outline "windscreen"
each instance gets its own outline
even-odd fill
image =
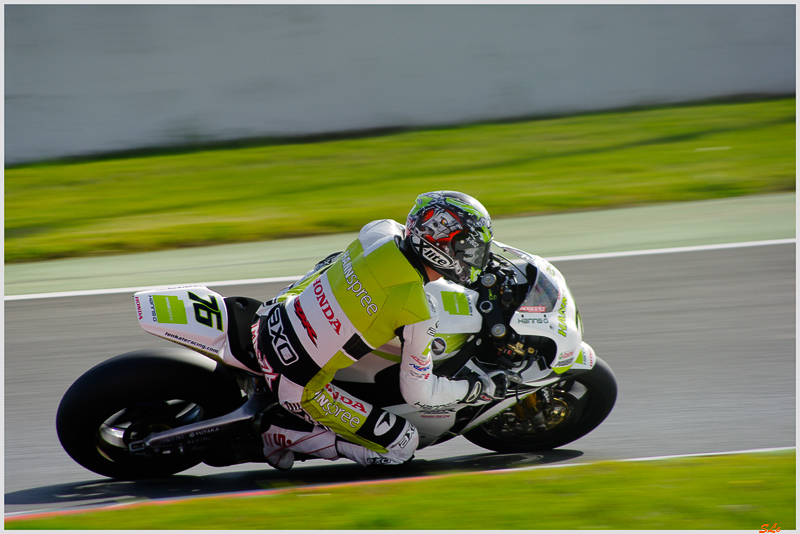
[[[525,299],[518,309],[519,312],[528,313],[550,313],[555,307],[559,297],[559,290],[550,280],[547,276],[539,272],[535,283],[526,296]]]

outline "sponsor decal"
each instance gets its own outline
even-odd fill
[[[215,297],[210,295],[208,301],[191,292],[187,292],[190,300],[194,301],[193,307],[195,312],[195,318],[197,322],[214,329],[214,318],[216,318],[216,328],[220,331],[224,331],[223,321],[221,311]]]
[[[321,281],[318,277],[313,284],[313,291],[321,310],[322,310],[323,314],[333,328],[337,335],[340,335],[341,323],[335,316],[335,314],[327,298]]]
[[[467,296],[463,293],[447,291],[441,291],[441,298],[444,309],[451,315],[459,315],[472,316],[472,309],[470,305]]]
[[[166,330],[163,335],[164,337],[179,343],[190,346],[199,350],[215,354],[219,353],[218,349],[211,347],[197,341],[180,336]]]
[[[413,405],[427,411],[429,410],[433,410],[437,411],[443,408],[448,406],[452,406],[452,403],[448,403],[440,405],[429,405],[417,402],[416,401]]]
[[[295,413],[299,413],[303,411],[302,408],[301,403],[300,403],[285,401],[283,404],[284,408],[288,411]]]
[[[409,425],[409,427],[407,431],[402,438],[398,444],[398,448],[404,448],[412,439],[416,431],[415,427],[413,425]]]
[[[517,324],[549,324],[547,317],[537,318],[529,318],[521,317],[517,319]]]
[[[569,351],[560,353],[556,359],[555,364],[554,362],[553,367],[567,367],[573,365],[576,359],[575,354],[575,350]]]
[[[384,411],[379,418],[374,429],[375,436],[379,436],[383,435],[390,430],[394,426],[396,419],[395,414],[388,412]]]
[[[310,324],[304,311],[300,303],[299,297],[294,299],[294,306],[293,306],[295,313],[300,321],[307,334],[309,338],[316,347],[318,342],[316,342],[317,336],[316,332]]]
[[[251,335],[254,348],[255,348],[256,356],[263,374],[267,382],[268,387],[273,391],[273,381],[277,379],[278,375],[274,371],[259,349],[258,340],[258,332],[260,320],[251,325]]]
[[[367,414],[367,410],[363,404],[359,400],[354,400],[342,394],[338,391],[334,390],[330,384],[326,384],[325,389],[331,394],[334,401],[339,400],[344,404],[357,410],[361,413],[365,415]]]
[[[432,367],[430,360],[427,360],[425,364],[419,365],[412,363],[407,364],[412,368],[408,372],[409,376],[415,379],[422,380],[427,380],[430,376],[430,372]],[[413,358],[418,364],[420,361],[418,358],[414,357]]]
[[[453,260],[425,241],[420,241],[420,245],[418,249],[423,257],[431,263],[443,268],[453,268],[455,264]]]
[[[562,352],[562,353],[558,355],[558,359],[561,360],[566,360],[570,358],[575,354],[575,349],[566,352]]]
[[[437,337],[432,340],[430,345],[432,353],[437,356],[442,354],[446,351],[447,345],[446,341],[444,339]]]
[[[176,296],[154,295],[152,297],[156,318],[156,322],[164,324],[188,324],[185,308],[182,300]]]
[[[415,371],[410,371],[409,374],[410,377],[420,380],[426,380],[430,377],[430,373],[423,373]]]
[[[574,362],[575,358],[573,356],[572,358],[562,359],[558,360],[553,366],[554,367],[566,367],[571,366]]]
[[[590,366],[591,368],[594,364],[595,356],[593,350],[588,350],[586,351],[581,351],[580,355],[583,355],[584,363]]]
[[[423,410],[422,415],[452,415],[456,413],[456,408],[447,408],[441,407],[443,408],[430,408],[426,410]]]
[[[135,299],[135,303],[138,315],[138,319],[141,321],[143,318],[143,314],[141,305],[140,301],[138,297],[134,297]]]
[[[214,433],[220,431],[219,427],[213,427],[215,428],[204,429],[189,433],[189,437],[192,438],[197,437]]]
[[[532,313],[544,313],[548,310],[546,306],[522,306],[517,309],[521,312]]]
[[[392,460],[387,457],[369,457],[371,458],[367,458],[367,464],[370,465],[375,465],[379,464],[388,465],[392,463]]]
[[[263,433],[263,437],[266,447],[275,448],[285,448],[292,445],[292,441],[287,438],[285,434],[268,432]]]
[[[429,358],[426,358],[422,359],[412,354],[411,358],[420,365],[422,366],[426,366],[430,364],[431,363]]]
[[[267,319],[267,324],[269,331],[271,344],[275,352],[279,357],[284,365],[288,366],[298,361],[299,357],[294,350],[289,341],[285,333],[285,329],[280,317],[280,306],[274,306],[271,311]]]
[[[357,428],[361,422],[360,418],[354,415],[344,407],[337,404],[326,395],[324,389],[317,392],[313,398],[322,411],[331,417],[337,419],[353,428]],[[351,399],[351,403],[360,405],[363,410],[361,403],[354,403]],[[340,397],[341,401],[346,404],[343,400],[347,397]],[[338,392],[334,392],[334,396],[338,396]]]
[[[472,389],[467,395],[464,399],[463,402],[467,403],[471,403],[477,401],[482,395],[483,389],[482,382],[476,381],[473,385]]]
[[[372,316],[379,311],[379,307],[372,302],[372,298],[360,281],[358,275],[353,271],[352,262],[349,251],[346,251],[342,256],[342,267],[345,280],[348,285],[346,290],[354,293],[360,304],[366,311],[368,315]]]
[[[564,337],[568,336],[567,335],[566,311],[567,303],[567,298],[565,294],[558,312],[558,322],[559,324],[558,333]]]

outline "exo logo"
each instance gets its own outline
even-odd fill
[[[260,320],[251,326],[251,335],[256,354],[256,356],[269,388],[273,391],[273,381],[277,379],[278,375],[274,371],[261,352],[258,347],[258,331]]]
[[[416,433],[416,429],[413,425],[409,425],[409,429],[398,444],[399,448],[404,448],[414,437]]]
[[[268,327],[271,338],[271,343],[274,350],[284,364],[288,366],[299,360],[298,356],[293,349],[285,333],[284,325],[282,323],[279,312],[280,306],[274,306],[272,309],[268,318]]]

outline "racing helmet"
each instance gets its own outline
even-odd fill
[[[468,285],[476,281],[487,264],[493,235],[490,216],[482,204],[471,196],[453,191],[436,191],[419,195],[407,218],[405,239],[408,245],[425,264],[448,280],[463,285]]]

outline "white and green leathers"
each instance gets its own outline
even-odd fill
[[[257,355],[270,384],[279,376],[277,392],[280,401],[290,409],[299,407],[314,420],[353,442],[379,452],[385,452],[386,447],[374,442],[372,429],[361,431],[373,409],[366,401],[354,398],[329,384],[337,370],[347,367],[363,356],[399,335],[403,342],[400,369],[400,390],[407,403],[428,406],[442,406],[460,402],[468,394],[468,382],[452,381],[433,375],[430,344],[436,333],[438,314],[425,291],[423,277],[398,248],[403,235],[403,226],[392,220],[374,221],[364,227],[355,241],[328,267],[311,273],[278,297],[293,332],[284,332],[275,320],[266,320],[272,309],[267,304],[258,312],[271,327],[262,328],[271,332],[273,348],[280,358]],[[289,340],[291,347],[279,344],[284,337]]]

